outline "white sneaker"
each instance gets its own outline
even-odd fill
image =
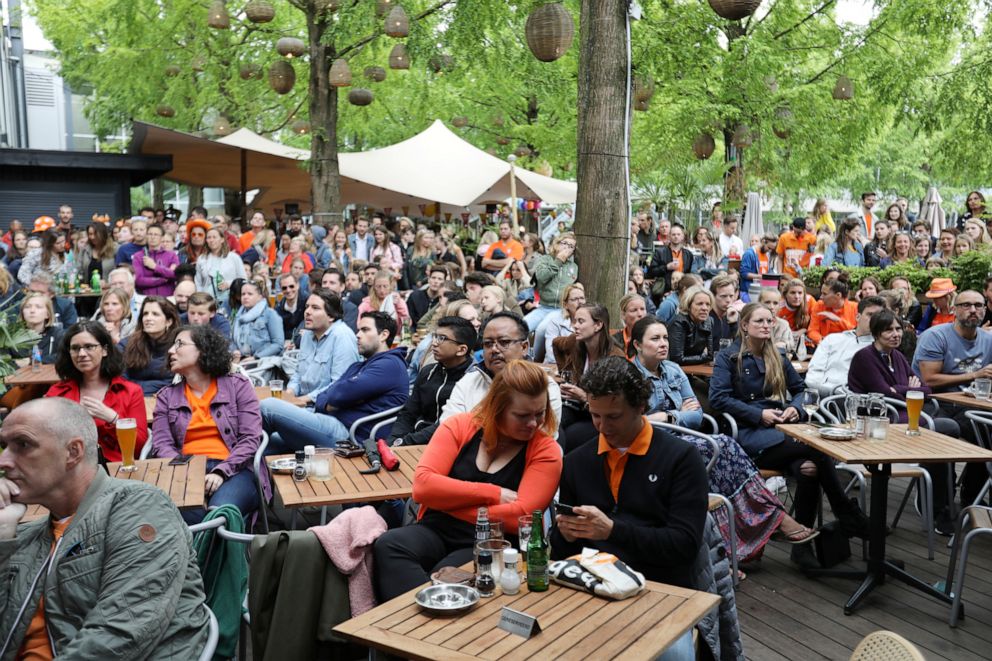
[[[787,491],[787,484],[785,478],[781,476],[774,476],[766,479],[766,488],[773,493],[779,493]]]

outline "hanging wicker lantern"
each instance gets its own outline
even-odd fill
[[[779,138],[784,140],[789,138],[791,134],[791,126],[794,116],[791,110],[786,106],[782,106],[775,110],[775,119],[772,125],[773,133]]]
[[[261,78],[262,72],[261,66],[255,63],[245,63],[239,66],[239,75],[244,80],[253,80]]]
[[[513,153],[519,158],[524,158],[532,154],[532,150],[525,145],[520,145]]]
[[[294,37],[282,37],[277,42],[276,49],[279,54],[290,59],[296,57],[302,56],[306,50],[306,46],[302,40]]]
[[[702,160],[710,159],[715,149],[715,142],[713,136],[707,133],[700,133],[693,142],[692,149],[697,159]]]
[[[397,4],[390,11],[385,20],[385,26],[384,31],[387,36],[395,38],[401,38],[409,36],[409,19],[403,7]]]
[[[215,135],[222,136],[228,135],[233,131],[233,127],[228,119],[223,116],[218,116],[213,125],[213,131]]]
[[[763,80],[767,88],[772,94],[776,94],[779,89],[779,84],[775,76],[770,75],[763,78]]]
[[[377,0],[376,13],[377,17],[381,18],[387,15],[387,14],[394,5],[395,4],[393,0]]]
[[[510,139],[502,136],[496,139],[497,144],[501,146],[506,146],[510,144]]]
[[[267,23],[273,20],[275,13],[274,7],[268,2],[264,0],[252,0],[245,5],[245,14],[249,21],[258,24]]]
[[[381,82],[385,80],[387,76],[387,72],[384,68],[377,66],[369,66],[364,69],[364,74],[366,78],[374,82]]]
[[[535,172],[543,176],[550,177],[553,175],[553,169],[550,163],[546,160],[542,160],[535,169]]]
[[[750,147],[753,143],[754,139],[754,134],[748,125],[744,124],[741,124],[736,127],[731,139],[731,143],[733,146],[741,149]]]
[[[284,60],[278,60],[270,66],[268,73],[269,83],[273,90],[280,94],[286,94],[290,92],[294,86],[296,77],[294,68],[290,63]]]
[[[505,122],[503,117],[500,113],[500,115],[496,115],[491,118],[491,121],[494,126],[499,128],[503,127]]]
[[[468,125],[469,121],[467,117],[463,116],[457,116],[452,119],[452,125],[458,128],[463,128]]]
[[[205,68],[205,59],[203,55],[197,55],[192,58],[191,63],[191,67],[194,72],[203,72]]]
[[[714,12],[723,18],[730,20],[741,20],[753,14],[761,4],[761,0],[708,0],[709,4]]]
[[[644,112],[648,111],[650,108],[650,100],[635,100],[633,104],[633,108],[635,111]]]
[[[334,61],[330,69],[329,76],[329,85],[336,87],[343,87],[350,86],[352,82],[352,76],[350,68],[346,60],[338,58]]]
[[[318,13],[332,13],[338,10],[343,3],[342,0],[316,0],[316,8]]]
[[[175,109],[168,105],[163,104],[157,106],[156,110],[156,114],[162,117],[171,118],[175,116]]]
[[[849,100],[853,99],[854,92],[853,87],[853,81],[846,76],[840,76],[838,78],[832,94],[833,98],[837,100]]]
[[[367,106],[372,103],[374,96],[370,90],[363,88],[355,88],[350,90],[348,96],[348,100],[352,105],[359,106]]]
[[[429,66],[433,72],[437,74],[450,71],[454,68],[454,59],[451,55],[445,54],[439,54],[431,57],[429,61]]]
[[[295,120],[291,126],[291,130],[295,133],[299,135],[304,135],[310,133],[311,129],[311,125],[309,121],[303,120]]]
[[[225,30],[230,28],[230,20],[224,0],[213,0],[210,4],[208,10],[208,19],[207,23],[210,28],[221,30]]]
[[[653,97],[655,90],[654,81],[652,77],[648,76],[637,76],[634,80],[633,96],[635,101],[640,101],[647,102]]]
[[[408,70],[410,67],[410,62],[406,47],[403,43],[398,43],[393,48],[389,56],[389,68],[396,70]]]
[[[169,77],[174,77],[178,76],[181,72],[181,68],[177,65],[172,64],[166,66],[164,70],[165,75]]]
[[[560,3],[549,3],[536,8],[528,17],[525,28],[525,35],[530,50],[537,59],[544,62],[550,62],[559,59],[570,47],[574,38],[575,30],[573,18],[566,8]]]

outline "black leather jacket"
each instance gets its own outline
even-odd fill
[[[713,320],[709,317],[701,323],[697,323],[679,312],[668,325],[670,350],[669,355],[670,360],[680,365],[693,365],[707,363],[712,359],[711,341]]]

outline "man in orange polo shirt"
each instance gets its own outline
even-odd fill
[[[794,278],[800,277],[800,272],[809,266],[811,254],[816,242],[816,236],[805,229],[806,221],[801,218],[795,218],[792,224],[792,231],[783,233],[778,237],[777,253],[781,257],[783,273]]]
[[[695,447],[662,430],[654,429],[644,416],[652,390],[635,365],[616,355],[599,360],[583,375],[581,386],[588,396],[589,411],[599,436],[566,454],[560,485],[560,503],[572,505],[575,516],[558,515],[551,533],[552,559],[561,559],[580,553],[584,546],[612,554],[651,580],[694,589],[691,568],[701,546],[707,510],[707,480],[704,464]]]
[[[489,246],[482,261],[483,270],[496,274],[514,260],[523,259],[524,251],[522,244],[512,237],[512,226],[509,220],[500,221],[499,230],[500,239]],[[500,252],[502,256],[497,256],[496,251]]]
[[[833,280],[822,285],[820,300],[814,303],[810,309],[810,321],[808,331],[808,337],[815,344],[819,344],[823,339],[832,333],[854,329],[857,325],[857,303],[848,300],[849,287],[845,281]]]

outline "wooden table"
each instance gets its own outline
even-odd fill
[[[32,370],[30,365],[17,369],[14,373],[5,378],[5,382],[9,387],[20,386],[51,385],[60,381],[53,364],[42,364],[37,372]]]
[[[845,614],[850,615],[866,595],[885,582],[886,577],[891,576],[937,599],[949,604],[953,601],[949,596],[907,572],[901,567],[886,558],[886,522],[888,486],[892,463],[930,462],[937,463],[992,461],[992,453],[982,448],[921,427],[919,436],[907,436],[905,424],[890,424],[887,437],[884,441],[858,439],[853,441],[828,441],[821,438],[817,429],[807,424],[789,424],[776,426],[785,434],[839,461],[864,464],[871,474],[871,493],[869,550],[866,571],[836,570],[807,570],[808,575],[861,579],[862,583],[843,607]]]
[[[982,400],[962,392],[951,392],[947,393],[934,393],[930,397],[938,401],[955,405],[964,408],[992,411],[992,400]]]
[[[413,600],[418,588],[337,626],[334,630],[352,641],[407,658],[428,661],[439,659],[613,659],[654,659],[695,625],[721,601],[718,595],[648,581],[645,590],[635,597],[619,601],[608,600],[586,593],[552,584],[547,592],[529,592],[524,584],[517,596],[499,595],[481,600],[474,609],[456,616],[436,616],[422,610]],[[496,627],[503,605],[536,616],[543,631],[526,640]]]
[[[694,376],[707,379],[713,376],[713,364],[708,363],[706,364],[692,365],[682,366],[682,370],[689,376]],[[809,365],[809,361],[792,361],[793,368],[800,374],[804,374],[808,371]]]
[[[202,508],[205,502],[204,485],[206,469],[206,456],[196,454],[187,465],[169,466],[170,458],[136,460],[137,469],[132,472],[120,472],[121,462],[110,462],[107,467],[108,473],[114,478],[127,480],[137,480],[156,486],[167,493],[179,509]],[[39,505],[31,505],[21,521],[28,521],[48,516],[48,511]]]
[[[275,491],[286,507],[319,506],[400,499],[411,496],[414,471],[425,447],[424,445],[392,447],[400,462],[400,467],[395,471],[380,470],[378,474],[362,475],[358,471],[370,467],[364,456],[345,458],[335,456],[331,480],[321,481],[310,479],[300,482],[295,481],[290,474],[271,474]],[[269,462],[279,458],[291,458],[292,454],[266,457]]]

